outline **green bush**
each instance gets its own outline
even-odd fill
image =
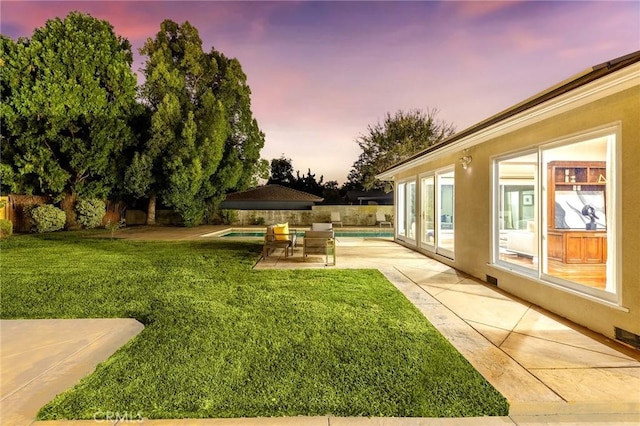
[[[40,233],[57,231],[64,228],[66,217],[64,211],[52,205],[47,204],[36,207],[31,210],[31,217],[34,223],[36,232]]]
[[[125,219],[121,219],[120,221],[116,220],[109,220],[105,225],[105,229],[109,230],[110,234],[111,234],[111,238],[114,238],[115,232],[126,225]]]
[[[234,224],[237,220],[238,215],[236,211],[234,210],[229,210],[225,209],[220,211],[220,216],[222,220],[222,223],[226,225],[230,225]]]
[[[10,220],[0,219],[0,238],[5,238],[11,236],[13,232],[13,224]]]
[[[82,199],[77,201],[76,206],[76,210],[78,214],[77,219],[78,221],[83,227],[88,229],[95,228],[101,225],[104,216],[106,212],[104,201],[99,199]]]

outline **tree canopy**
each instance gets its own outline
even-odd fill
[[[267,184],[277,184],[316,195],[325,199],[328,191],[338,192],[338,185],[336,181],[331,181],[323,183],[324,179],[321,175],[318,181],[309,168],[307,174],[301,176],[300,171],[296,169],[294,177],[294,171],[291,159],[284,156],[284,153],[280,158],[271,160],[271,173]],[[336,197],[334,194],[332,198],[334,201]]]
[[[196,225],[202,221],[208,202],[220,201],[229,189],[242,190],[255,181],[256,173],[264,172],[265,166],[259,155],[264,143],[264,137],[251,113],[250,104],[250,90],[239,62],[235,59],[230,59],[214,49],[209,53],[204,53],[197,29],[187,22],[180,25],[170,20],[165,20],[155,38],[148,39],[141,51],[147,58],[144,68],[145,82],[140,91],[151,112],[151,125],[148,139],[141,144],[126,172],[125,180],[128,191],[135,196],[150,198],[148,216],[153,223],[156,196],[179,213],[187,225]]]
[[[270,184],[277,184],[285,186],[291,186],[294,180],[292,160],[284,156],[284,154],[279,158],[275,159],[275,158],[271,160],[271,166],[270,177],[267,183]]]
[[[74,11],[63,20],[58,18],[47,21],[44,27],[35,30],[31,39],[21,38],[15,42],[4,36],[0,36],[2,59],[0,66],[2,104],[1,108],[2,144],[1,176],[4,186],[17,193],[50,195],[58,200],[79,197],[106,197],[116,181],[116,157],[132,137],[128,122],[128,115],[136,97],[136,76],[131,70],[132,54],[129,42],[115,34],[112,26],[107,22]]]
[[[188,22],[163,21],[156,36],[148,39],[139,52],[146,57],[143,69],[144,83],[137,89],[135,74],[131,71],[132,55],[130,42],[116,35],[110,23],[73,11],[64,19],[53,19],[34,31],[33,36],[15,41],[0,34],[0,94],[3,101],[0,105],[1,146],[0,183],[2,191],[49,196],[60,202],[67,215],[67,224],[73,224],[73,208],[76,198],[102,198],[115,195],[148,201],[148,223],[154,223],[156,200],[180,213],[186,225],[198,225],[230,191],[241,191],[257,184],[259,178],[268,178],[271,165],[271,182],[336,200],[341,193],[335,181],[325,183],[309,170],[303,175],[293,170],[291,159],[283,157],[268,162],[259,156],[266,139],[251,111],[251,91],[239,61],[212,48],[206,54],[197,29]],[[384,169],[450,136],[454,130],[452,125],[436,119],[437,111],[399,110],[393,116],[387,113],[383,122],[368,126],[368,132],[355,139],[362,151],[342,189],[388,189],[374,177]]]
[[[349,173],[345,187],[355,190],[367,190],[376,189],[389,190],[388,185],[375,179],[376,174],[426,148],[442,141],[454,132],[453,125],[437,119],[437,110],[432,109],[425,112],[416,109],[406,112],[400,109],[392,117],[388,112],[383,122],[368,126],[368,133],[360,136],[355,140],[362,152]]]

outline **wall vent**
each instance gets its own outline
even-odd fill
[[[498,286],[498,279],[492,276],[488,275],[486,275],[486,282],[493,285]]]
[[[636,349],[640,349],[640,336],[625,330],[615,327],[614,326],[616,339],[621,341],[636,348]]]

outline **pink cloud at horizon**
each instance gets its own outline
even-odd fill
[[[401,109],[439,109],[439,118],[454,123],[459,131],[589,67],[640,49],[640,2],[608,2],[579,3],[571,2],[233,2],[60,2],[2,1],[0,22],[2,33],[11,37],[29,36],[48,19],[65,16],[70,10],[79,10],[110,22],[118,34],[131,40],[135,53],[148,37],[154,37],[163,19],[171,19],[179,23],[188,20],[199,30],[205,52],[213,47],[240,61],[252,90],[252,109],[267,140],[261,156],[270,159],[285,154],[303,174],[309,169],[326,180],[344,181],[359,152],[355,139],[388,113]],[[142,58],[136,53],[134,72],[143,64]]]

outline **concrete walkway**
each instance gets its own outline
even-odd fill
[[[0,320],[1,361],[0,366],[0,424],[21,426],[33,423],[37,411],[58,394],[74,386],[80,379],[94,371],[97,365],[106,360],[119,348],[139,333],[144,326],[134,319],[40,319],[36,320]]]
[[[69,388],[142,328],[136,321],[115,326],[98,322],[111,320],[54,320],[2,321],[1,425],[113,425],[140,424],[152,426],[178,425],[189,426],[353,425],[357,426],[466,425],[640,425],[640,353],[582,328],[502,292],[496,288],[475,280],[425,256],[384,239],[337,238],[337,265],[327,268],[370,268],[380,270],[470,362],[490,382],[510,401],[509,417],[437,419],[431,418],[340,418],[328,416],[315,417],[224,419],[150,420],[114,416],[111,421],[71,421],[33,422],[35,412],[56,394]],[[326,268],[323,257],[317,256],[302,259],[302,248],[296,248],[294,256],[285,257],[281,251],[257,262],[256,269],[283,268]],[[168,227],[166,239],[194,239],[213,231],[209,229],[195,232],[193,228],[182,233]],[[164,239],[160,228],[143,234],[128,230],[125,239]],[[68,321],[91,321],[97,328],[91,332],[74,324]],[[94,355],[88,365],[79,355],[83,352]],[[67,348],[55,356],[51,348]],[[98,350],[99,341],[108,343]],[[49,380],[47,374],[60,380]],[[23,417],[12,417],[17,411]]]
[[[337,237],[337,266],[326,266],[324,257],[312,256],[303,259],[301,251],[288,258],[277,252],[256,264],[257,269],[322,267],[329,268],[372,268],[380,270],[429,320],[493,386],[507,398],[510,404],[510,418],[518,424],[528,424],[532,421],[547,421],[553,416],[564,421],[579,418],[591,422],[599,418],[619,424],[625,421],[640,425],[640,352],[599,335],[507,294],[497,288],[474,279],[430,258],[388,240]]]

